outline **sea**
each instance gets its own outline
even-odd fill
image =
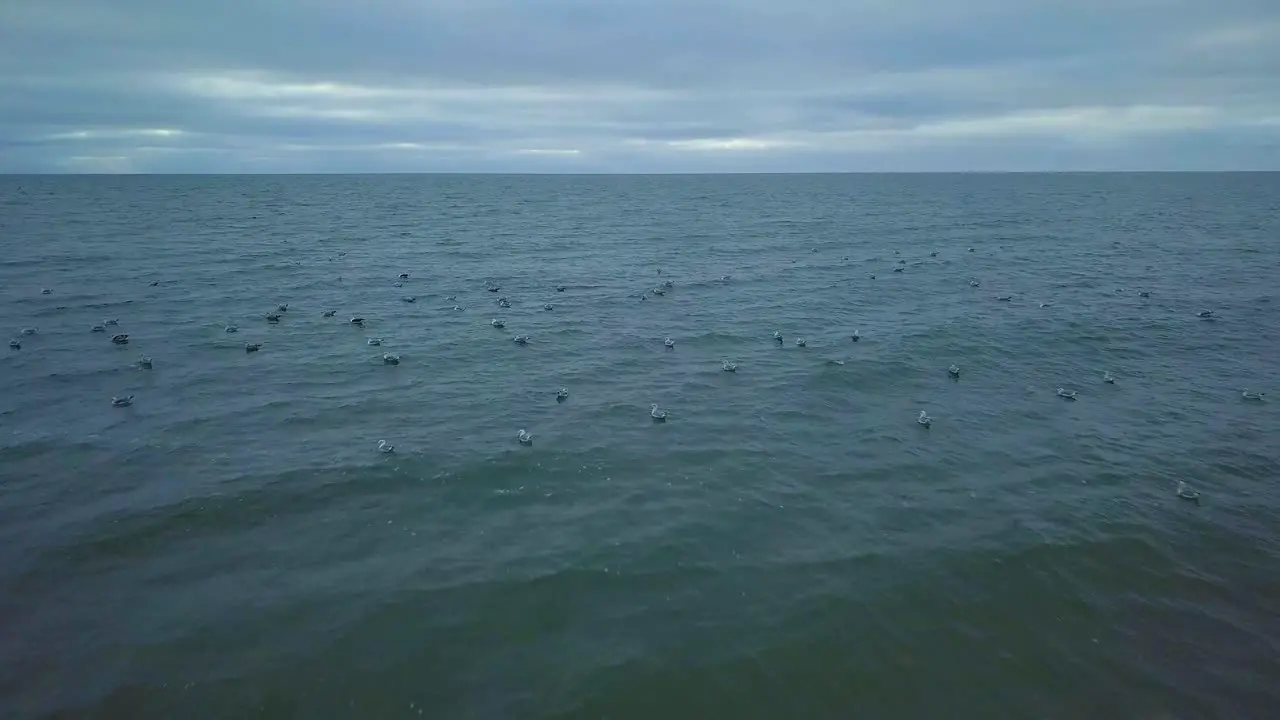
[[[11,176],[0,178],[0,326],[21,348],[0,348],[0,718],[29,718],[726,718],[1275,719],[1280,701],[1280,173],[575,176],[428,175],[210,176]]]

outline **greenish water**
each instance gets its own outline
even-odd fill
[[[1280,174],[1088,175],[556,177],[422,176],[0,178],[0,315],[21,346],[0,358],[0,717],[369,718],[1271,718],[1280,706],[1280,385],[1277,381]],[[1199,505],[1176,497],[1178,480],[1202,492]],[[1270,401],[1244,401],[1243,389],[1274,393]],[[290,306],[277,324],[262,319],[281,302]],[[653,402],[671,413],[665,424],[648,417]],[[112,408],[113,395],[135,395],[132,407]]]

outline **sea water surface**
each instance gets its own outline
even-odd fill
[[[1084,175],[0,177],[0,326],[22,345],[0,356],[0,717],[143,718],[1271,718],[1280,705],[1280,174]],[[1201,493],[1199,504],[1176,496],[1179,480]],[[650,420],[651,403],[671,413],[665,424]],[[1262,403],[1242,399],[1242,389],[1271,393]],[[287,303],[278,324],[263,316]]]

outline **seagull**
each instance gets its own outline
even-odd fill
[[[101,324],[94,324],[91,329],[92,332],[105,332],[105,326]]]
[[[406,296],[402,298],[402,301],[408,303],[412,303],[416,302],[416,296]]]
[[[51,289],[47,288],[45,288],[41,290],[41,294],[48,295],[52,293]]]
[[[379,440],[377,448],[380,452],[388,454],[394,453],[394,446],[388,443],[384,440]]]
[[[737,365],[727,360],[723,360],[722,367],[725,372],[737,372]]]
[[[397,276],[402,280],[410,278],[410,274],[406,272],[402,272]]]
[[[532,445],[533,436],[523,429],[518,432],[517,438],[519,443],[523,445]]]
[[[119,323],[118,319],[103,319],[103,326],[117,326]]]
[[[998,301],[1002,301],[1006,302],[1011,301],[1012,297],[1011,295],[1006,295],[1004,296],[997,296],[995,299]]]
[[[654,295],[663,296],[665,295],[665,290],[660,287],[656,287],[651,290]]]
[[[246,342],[244,348],[246,353],[250,353],[259,351],[261,347],[261,343],[250,343]]]
[[[1251,392],[1246,390],[1242,392],[1242,397],[1244,400],[1257,401],[1262,401],[1265,397],[1265,393],[1259,392]]]
[[[773,339],[776,340],[780,345],[784,341],[780,331],[775,331],[773,335]]]
[[[968,247],[968,252],[973,252],[976,250],[972,247],[970,247],[969,249]]]
[[[16,350],[20,350],[22,346],[20,340],[14,339],[9,342],[9,348]]]
[[[1103,375],[1103,381],[1108,384],[1115,384],[1115,379],[1108,370]]]
[[[968,284],[972,287],[979,287],[979,282],[975,280],[971,280]]]
[[[288,304],[280,304],[277,309],[281,313],[285,313],[288,309]]]
[[[495,328],[499,328],[500,329],[505,327],[505,323],[503,320],[494,318],[496,319],[491,320],[491,326]]]
[[[448,296],[444,298],[444,299],[449,302],[456,302],[457,300],[457,296]]]
[[[327,310],[322,313],[322,317],[328,318],[336,316],[336,310]]]
[[[396,354],[388,353],[384,353],[382,357],[384,364],[393,365],[398,365],[400,361],[400,356]]]
[[[156,287],[160,284],[159,281],[153,281],[148,284],[152,287]]]
[[[560,388],[556,394],[556,398],[558,402],[562,402],[568,398],[569,394],[568,390],[565,388]]]
[[[1038,304],[1040,308],[1046,308],[1051,307],[1051,304],[1042,302]]]
[[[367,344],[370,346],[380,346],[383,342],[382,338],[372,337],[367,339]]]
[[[138,360],[137,364],[139,368],[146,369],[152,369],[153,365],[152,358],[144,355]]]
[[[1179,498],[1195,502],[1199,505],[1200,493],[1197,491],[1192,489],[1183,481],[1179,481],[1177,486],[1176,493]]]
[[[1206,310],[1198,312],[1196,316],[1205,319],[1211,319],[1215,317],[1215,312],[1210,310]]]
[[[670,337],[666,337],[664,341],[664,346],[669,349],[674,349],[675,343]]]
[[[952,364],[948,369],[949,375],[954,378],[958,378],[960,375],[960,369],[958,365]]]
[[[116,396],[112,398],[112,407],[127,407],[132,405],[133,395],[122,397]]]
[[[461,311],[463,307],[456,305],[452,306],[452,310],[457,311]]]
[[[651,407],[651,418],[657,422],[665,422],[667,418],[667,412],[658,409],[658,405],[654,404]]]
[[[486,289],[490,292],[495,292],[493,293],[499,292],[500,288],[499,286],[491,286]]]
[[[860,331],[856,330],[851,334],[851,339],[853,342],[857,342],[861,339]]]
[[[1142,291],[1139,293],[1140,297],[1147,298],[1151,297],[1150,296],[1150,292],[1148,291]]]
[[[224,326],[225,333],[234,333],[238,331],[238,327],[233,324],[229,324]]]
[[[265,317],[268,322],[278,322],[281,318],[280,314],[276,313],[268,313]]]
[[[930,255],[932,257],[936,257],[938,253],[935,251],[936,252],[931,252]]]
[[[928,428],[931,426],[932,420],[927,414],[925,410],[921,410],[917,418],[917,423],[926,428]]]
[[[904,272],[904,268],[900,267],[898,267],[893,269],[893,272],[897,273],[901,273]]]
[[[116,334],[111,339],[112,343],[124,345],[128,343],[128,334]]]
[[[28,335],[28,336],[37,334],[39,328],[33,327],[26,327],[21,330],[21,335]]]
[[[513,341],[517,344],[522,345],[527,345],[529,340],[528,336],[522,335],[517,335],[513,337]]]
[[[1077,400],[1077,391],[1070,391],[1063,388],[1058,388],[1057,393],[1058,396],[1068,400]]]
[[[365,319],[361,317],[351,317],[349,321],[351,324],[359,327],[363,327]]]
[[[550,303],[547,303],[543,305],[544,309],[544,310],[549,311],[553,310],[554,306]]]
[[[795,343],[797,347],[807,347],[807,341],[803,339],[796,339]]]
[[[567,289],[565,285],[559,285],[555,288],[557,292],[563,292]]]

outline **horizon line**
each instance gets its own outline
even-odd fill
[[[847,175],[1043,175],[1130,174],[1279,174],[1280,169],[1246,169],[1129,169],[1025,170],[898,170],[876,171],[665,171],[640,172],[580,171],[573,172],[553,171],[293,171],[215,172],[122,172],[118,173],[64,172],[0,172],[0,177],[152,177],[178,176],[194,177],[231,176],[241,177],[260,176],[475,176],[634,176],[638,177],[673,176],[750,176],[759,175],[782,176]]]

